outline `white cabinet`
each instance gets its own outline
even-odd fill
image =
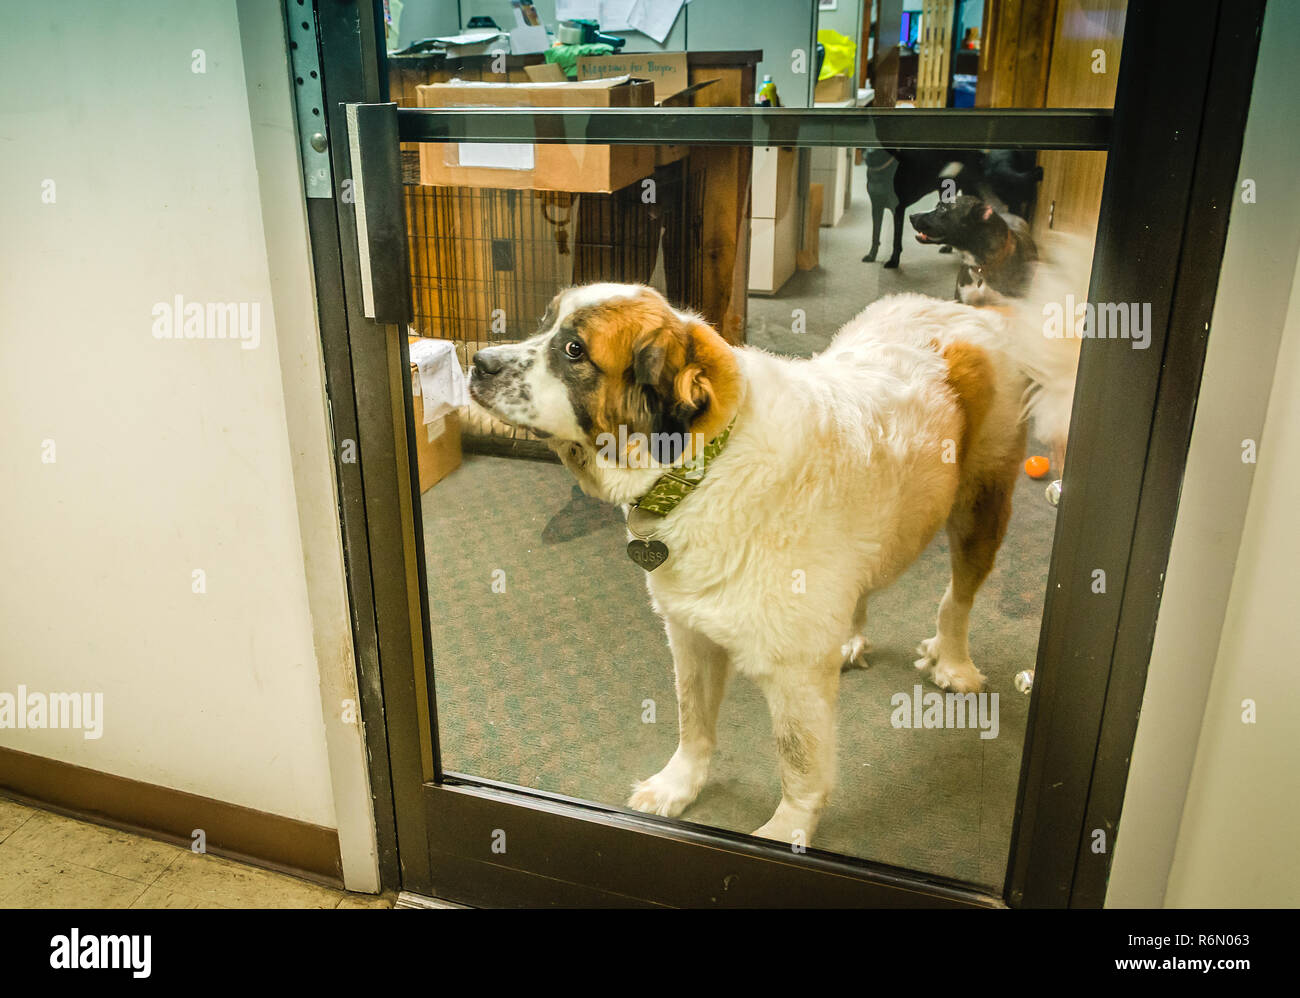
[[[853,152],[852,148],[818,147],[812,150],[810,183],[822,185],[824,191],[821,224],[825,226],[835,226],[840,223],[851,202],[852,160]]]
[[[775,294],[795,271],[800,232],[797,186],[797,152],[794,148],[756,147],[753,157],[749,291],[762,294]]]

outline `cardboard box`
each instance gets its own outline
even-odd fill
[[[844,147],[816,147],[810,157],[810,182],[823,184],[824,188],[823,209],[821,220],[823,226],[839,226],[851,201],[852,165],[852,150]]]
[[[689,86],[687,53],[650,52],[629,54],[619,53],[597,56],[580,56],[576,63],[578,81],[602,79],[626,76],[631,78],[651,81],[654,87],[654,100],[658,105]]]
[[[423,399],[419,393],[420,383],[416,365],[411,363],[414,425],[411,429],[415,439],[420,492],[424,493],[461,465],[462,460],[461,433],[458,413],[454,410],[426,425],[424,421]]]
[[[525,73],[530,81],[538,83],[551,82],[567,82],[567,78],[563,70],[558,64],[554,63],[542,62],[544,63],[529,64],[524,66]]]
[[[420,183],[426,185],[611,193],[654,173],[655,147],[562,144],[420,143]],[[653,85],[647,81],[619,78],[571,83],[490,83],[455,81],[417,86],[420,106],[451,108],[478,107],[653,107]]]
[[[692,84],[665,97],[657,102],[658,106],[667,107],[692,107],[696,105],[696,93],[718,82],[717,78],[705,80]],[[688,153],[690,147],[685,145],[656,145],[656,165],[664,165],[683,159]]]
[[[853,96],[853,90],[850,79],[846,74],[838,74],[816,82],[814,96],[814,102],[832,102],[848,100]]]

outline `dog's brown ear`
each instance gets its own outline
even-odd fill
[[[711,326],[693,319],[686,327],[686,363],[674,376],[673,389],[677,418],[689,433],[709,440],[722,431],[734,416],[739,403],[741,382],[739,369],[733,349]]]
[[[662,325],[643,329],[631,345],[631,363],[625,375],[622,409],[624,421],[632,431],[647,435],[651,444],[650,456],[661,463],[673,463],[681,453],[687,432],[686,426],[693,414],[693,406],[678,399],[675,389],[687,351],[681,324],[669,312],[662,317]]]
[[[701,365],[693,363],[681,369],[674,379],[672,393],[675,417],[687,427],[707,410],[713,400],[713,392],[711,382]]]
[[[634,348],[633,364],[634,382],[639,385],[654,385],[658,383],[662,375],[666,357],[666,351],[661,338],[662,331],[656,331],[639,343]]]
[[[603,418],[599,422],[604,432],[616,433],[619,426],[624,427],[629,439],[641,434],[653,443],[655,434],[665,433],[667,403],[671,389],[673,355],[680,353],[675,344],[674,330],[667,326],[647,326],[635,336],[629,347],[629,362],[621,379],[611,379]],[[634,454],[629,449],[628,460],[642,460],[650,455]]]
[[[666,311],[659,326],[643,330],[632,344],[631,359],[620,404],[620,421],[651,436],[653,458],[662,463],[672,463],[684,454],[693,456],[698,444],[710,440],[725,428],[737,409],[739,394],[739,369],[732,348],[707,324],[693,318],[683,320]]]

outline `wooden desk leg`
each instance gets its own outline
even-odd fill
[[[691,171],[704,171],[703,250],[703,314],[730,343],[745,343],[746,333],[750,232],[752,149],[747,147],[694,147],[691,152]],[[689,76],[691,85],[710,78],[718,82],[699,91],[696,106],[747,106],[754,100],[755,68],[752,64],[741,67],[692,67]]]
[[[702,312],[728,342],[739,344],[745,342],[749,261],[750,193],[752,150],[748,147],[692,147],[690,158],[692,172],[703,172],[702,253]]]

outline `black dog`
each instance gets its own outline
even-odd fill
[[[903,232],[903,212],[933,190],[943,190],[945,181],[953,182],[948,191],[974,193],[1000,210],[1006,210],[1025,218],[1030,218],[1038,181],[1042,180],[1042,168],[1035,164],[1036,153],[1029,151],[992,150],[988,152],[943,150],[891,150],[875,148],[866,150],[867,187],[872,209],[872,245],[862,262],[874,262],[878,252],[884,210],[892,210],[894,214],[893,247],[885,268],[896,268],[900,263]]]
[[[1024,150],[994,150],[984,153],[978,165],[978,176],[970,176],[967,189],[999,210],[1032,222],[1037,185],[1043,178],[1043,168],[1036,164],[1036,152]]]
[[[892,210],[894,219],[892,254],[883,267],[894,268],[899,267],[902,245],[904,212],[928,193],[939,189],[944,180],[953,177],[980,158],[980,153],[937,150],[890,150],[874,148],[866,150],[867,188],[871,203],[873,228],[871,250],[862,258],[864,262],[874,262],[879,248],[883,214],[886,209]]]
[[[950,245],[960,253],[963,264],[959,271],[956,297],[967,304],[978,305],[997,304],[1002,298],[1023,297],[1032,275],[1032,265],[1037,258],[1036,248],[1025,221],[1013,215],[997,213],[993,206],[974,196],[963,193],[951,202],[941,202],[933,211],[911,214],[910,219],[919,243]]]

